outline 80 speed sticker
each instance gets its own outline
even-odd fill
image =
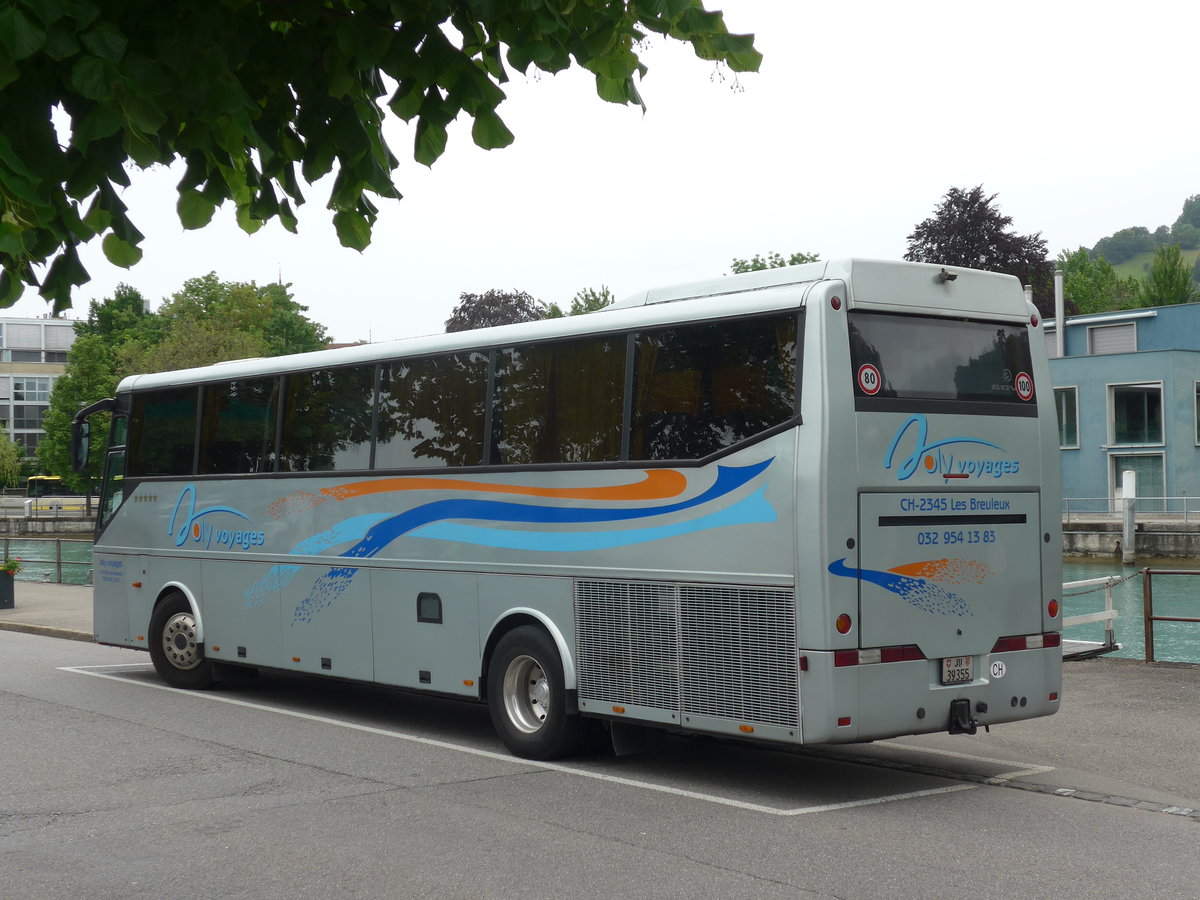
[[[868,395],[873,395],[877,394],[881,387],[881,380],[879,371],[873,364],[862,364],[857,371],[857,385],[862,392]]]

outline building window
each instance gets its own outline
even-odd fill
[[[1133,352],[1137,350],[1136,329],[1136,323],[1125,323],[1125,324],[1105,326],[1096,326],[1088,328],[1089,346],[1089,353],[1096,355],[1105,354]]]
[[[50,390],[50,379],[46,377],[23,377],[17,376],[12,379],[13,395],[12,399],[17,401],[36,402],[48,402]]]
[[[1060,449],[1079,449],[1078,426],[1077,387],[1067,387],[1065,388],[1055,388],[1054,393],[1059,432]]]
[[[1161,444],[1163,440],[1161,385],[1123,385],[1112,387],[1111,392],[1111,444]]]
[[[1116,455],[1111,457],[1112,465],[1112,479],[1114,498],[1123,488],[1123,471],[1132,470],[1136,477],[1136,486],[1137,512],[1161,512],[1165,510],[1165,473],[1164,458],[1162,454],[1150,454],[1146,455]]]
[[[1200,382],[1195,382],[1195,407],[1196,417],[1195,440],[1196,444],[1200,445]]]

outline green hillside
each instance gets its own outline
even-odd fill
[[[1141,280],[1147,274],[1154,255],[1152,250],[1138,255],[1127,261],[1113,266],[1118,277],[1123,278],[1131,276]],[[1194,267],[1197,258],[1200,254],[1200,248],[1191,250],[1181,250],[1181,256],[1189,268]]]

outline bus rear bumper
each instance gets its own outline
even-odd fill
[[[837,743],[867,741],[903,735],[941,732],[972,733],[972,729],[1053,714],[1059,709],[1061,694],[1061,650],[1057,647],[974,655],[974,680],[956,685],[941,685],[941,660],[918,660],[834,668],[832,653],[806,651],[808,670],[802,674],[802,684],[815,689],[801,691],[803,739],[805,743]],[[833,698],[828,705],[814,699],[822,695]]]

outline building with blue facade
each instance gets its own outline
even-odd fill
[[[1045,329],[1059,423],[1064,498],[1099,498],[1075,508],[1103,510],[1100,499],[1118,497],[1124,469],[1137,473],[1138,510],[1163,510],[1163,498],[1200,497],[1200,303],[1184,304],[1066,318],[1060,355],[1057,322],[1046,322]],[[1179,509],[1178,499],[1170,507]]]

